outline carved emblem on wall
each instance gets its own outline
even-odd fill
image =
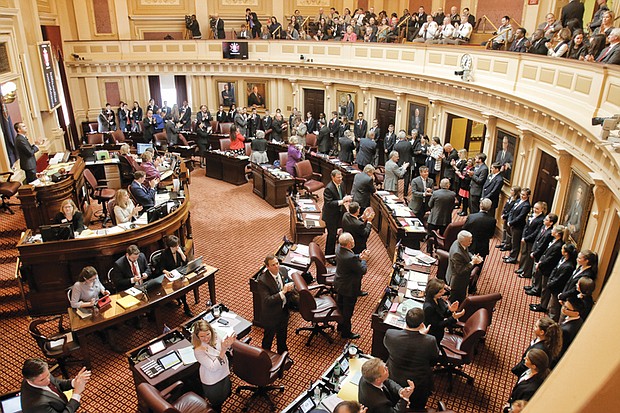
[[[226,6],[258,6],[258,0],[221,0],[221,5]]]
[[[140,4],[143,5],[147,6],[158,5],[180,5],[180,0],[140,0]]]
[[[327,6],[331,6],[331,2],[328,0],[297,0],[296,3],[297,6]]]

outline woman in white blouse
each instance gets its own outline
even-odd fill
[[[119,224],[129,222],[133,218],[137,217],[142,210],[142,206],[135,206],[133,202],[130,198],[129,193],[124,189],[117,190],[115,198],[116,204],[114,208],[114,214],[116,219],[116,223]]]
[[[236,338],[234,335],[221,339],[217,335],[211,324],[204,320],[199,320],[193,324],[192,331],[192,343],[194,347],[194,353],[200,365],[199,371],[205,397],[207,398],[213,409],[220,413],[222,405],[231,393],[231,387],[229,363],[226,352],[232,345]]]

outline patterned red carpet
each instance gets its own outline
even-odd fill
[[[258,270],[265,255],[275,251],[284,235],[288,235],[288,209],[274,209],[252,193],[251,183],[239,187],[204,177],[204,170],[195,170],[192,175],[191,195],[193,232],[197,255],[205,255],[206,262],[220,269],[216,279],[218,300],[248,319],[252,319],[252,300],[248,280]],[[498,412],[508,397],[516,378],[509,372],[531,339],[533,323],[538,316],[527,309],[527,303],[535,302],[521,292],[525,282],[513,274],[514,266],[502,263],[497,249],[493,248],[479,283],[479,293],[500,292],[504,297],[497,309],[484,346],[472,364],[464,370],[476,378],[473,387],[456,377],[453,393],[447,393],[447,377],[435,378],[436,391],[430,402],[442,400],[456,412]],[[5,339],[0,360],[0,393],[20,388],[21,377],[20,369],[24,358],[40,356],[40,352],[27,332],[29,319],[26,315],[15,276],[17,253],[15,246],[20,233],[26,228],[21,214],[18,209],[16,215],[0,214],[0,322]],[[83,398],[83,411],[98,412],[105,406],[105,411],[136,412],[137,398],[126,358],[109,350],[97,337],[92,337],[93,377]],[[295,364],[280,383],[287,387],[283,394],[275,393],[272,397],[279,411],[322,374],[344,347],[345,341],[338,338],[332,346],[318,336],[309,348],[305,346],[306,335],[295,335],[294,328],[306,324],[298,313],[293,313],[289,326],[289,349]],[[373,232],[368,244],[372,255],[363,287],[370,294],[358,301],[353,322],[353,331],[363,334],[357,344],[368,353],[371,347],[370,315],[378,303],[390,273],[391,263],[378,236]],[[135,347],[158,335],[153,325],[138,331],[128,326],[121,326],[120,331],[126,350]],[[248,392],[237,396],[234,392],[223,408],[225,412],[240,412]],[[182,310],[171,308],[166,320],[167,325],[176,326],[186,319]],[[206,286],[201,291],[201,304],[191,306],[195,314],[203,309],[209,293]],[[253,344],[260,344],[262,329],[254,328],[251,334]],[[268,412],[266,404],[257,401],[250,411]],[[233,390],[241,382],[233,376]]]

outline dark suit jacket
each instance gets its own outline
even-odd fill
[[[266,116],[261,119],[261,125],[260,129],[264,131],[266,131],[272,128],[272,125],[274,118],[270,116],[268,117]]]
[[[169,145],[175,145],[178,143],[179,135],[180,130],[177,128],[176,124],[172,121],[166,121],[165,123],[165,127],[166,137]]]
[[[616,65],[620,64],[620,45],[615,45],[613,49],[608,53],[607,49],[612,46],[609,46],[603,50],[597,58],[597,62],[608,64],[616,64]],[[605,56],[599,61],[598,59],[602,56]],[[604,54],[607,53],[607,55]]]
[[[514,40],[509,49],[509,51],[522,53],[526,52],[527,48],[526,47],[526,40],[527,40],[524,36],[523,38]]]
[[[270,140],[282,141],[283,126],[283,122],[275,118],[274,119],[272,123],[272,131],[270,135]]]
[[[125,255],[116,260],[113,266],[111,277],[114,284],[118,291],[127,290],[135,284],[130,281],[134,276],[129,262]],[[147,280],[151,278],[152,274],[151,269],[144,253],[140,253],[137,262],[140,270],[140,274],[146,273],[148,277]]]
[[[360,125],[360,119],[356,119],[354,125],[354,133],[356,140],[359,140],[366,137],[367,129],[367,121],[363,119],[362,120]]]
[[[358,394],[358,401],[366,407],[369,413],[401,413],[407,411],[407,404],[405,400],[400,398],[399,393],[401,386],[388,378],[383,384],[383,390],[366,381],[362,376],[359,383]]]
[[[182,114],[179,122],[182,123],[182,129],[187,130],[189,130],[191,126],[191,116],[192,112],[190,106],[186,106],[188,107],[182,108],[180,109]]]
[[[413,147],[408,140],[404,139],[405,140],[398,140],[395,144],[393,149],[399,153],[399,158],[398,165],[401,166],[405,163],[409,163],[411,166],[413,154]]]
[[[218,18],[215,25],[217,33],[217,38],[220,39],[225,39],[226,35],[225,37],[224,21],[222,19]]]
[[[262,304],[261,322],[267,327],[275,327],[283,322],[287,322],[289,314],[287,306],[283,304],[277,284],[272,275],[266,270],[258,276],[258,291]],[[288,271],[284,268],[280,266],[279,273],[282,279],[283,285],[288,282]]]
[[[451,166],[452,159],[457,163],[459,159],[457,150],[453,149],[449,154],[442,159],[443,177],[447,178],[451,180],[454,180],[456,176],[455,169]],[[445,156],[445,151],[444,154]]]
[[[393,133],[388,133],[385,135],[384,140],[384,147],[387,152],[388,155],[394,148],[394,146],[396,142],[396,134],[392,132]]]
[[[373,178],[367,174],[362,172],[355,175],[353,182],[352,190],[351,194],[355,202],[359,203],[361,208],[364,209],[370,206],[370,198],[372,194],[376,191]]]
[[[460,244],[456,239],[450,249],[449,258],[449,263],[446,275],[446,280],[448,281],[451,288],[450,299],[451,302],[457,301],[461,302],[466,298],[470,275],[473,266],[471,262],[471,254],[464,248]]]
[[[360,140],[359,148],[356,159],[356,163],[362,168],[368,164],[372,163],[373,160],[376,153],[377,143],[373,140],[365,137]]]
[[[542,384],[544,379],[538,374],[533,377],[527,380],[522,381],[516,384],[513,389],[509,401],[511,403],[516,400],[524,400],[529,401],[533,396],[538,389]]]
[[[578,282],[581,277],[588,277],[594,280],[596,279],[596,274],[591,268],[587,268],[581,271],[581,267],[577,267],[571,275],[569,280],[562,291],[558,296],[560,300],[565,300],[569,296],[577,293],[576,289]]]
[[[468,215],[462,230],[468,230],[472,235],[472,243],[469,249],[472,254],[478,254],[483,257],[489,256],[489,240],[494,236],[497,220],[486,212],[480,210],[480,212]]]
[[[542,37],[542,38],[532,43],[531,47],[529,48],[528,53],[536,54],[541,55],[547,55],[548,51],[546,44],[549,40],[544,37]]]
[[[532,253],[535,261],[539,261],[542,256],[549,245],[549,244],[553,239],[552,234],[552,229],[551,227],[542,232],[542,228],[539,228],[537,234],[538,234],[533,244],[532,249]]]
[[[250,106],[250,107],[254,105],[260,106],[264,105],[264,98],[260,94],[252,92],[248,97],[248,106]]]
[[[493,209],[497,208],[499,201],[499,196],[501,192],[504,183],[502,175],[498,173],[491,179],[487,179],[483,186],[482,198],[487,198],[491,200]]]
[[[135,181],[132,181],[130,188],[131,193],[135,199],[138,204],[143,206],[144,210],[153,207],[155,202],[155,195],[156,191],[147,184],[142,185]]]
[[[536,244],[536,241],[540,238],[546,236],[546,232],[548,231],[548,235],[550,238],[551,234],[552,227],[548,228],[543,234],[542,229],[544,225],[545,214],[540,214],[531,220],[526,220],[526,224],[522,233],[522,237],[525,242],[532,243]],[[550,240],[548,237],[546,245]]]
[[[415,214],[418,214],[426,204],[428,201],[429,197],[425,196],[424,188],[423,183],[423,179],[420,175],[411,181],[412,197],[409,206]],[[426,180],[426,188],[432,188],[434,183],[432,179],[428,178]]]
[[[24,412],[42,413],[47,412],[51,413],[53,412],[72,413],[78,410],[80,403],[74,399],[66,401],[55,395],[52,392],[34,387],[29,384],[23,379],[21,387],[21,407]],[[51,382],[62,392],[72,389],[71,380],[60,380],[50,375]]]
[[[17,151],[20,162],[20,168],[25,171],[30,170],[36,170],[36,160],[35,155],[39,148],[35,145],[30,143],[26,137],[21,134],[17,134],[15,141],[15,147]]]
[[[439,299],[437,304],[433,299],[429,300],[426,300],[423,306],[424,316],[424,321],[425,325],[430,326],[429,334],[435,337],[437,343],[441,343],[441,341],[444,336],[445,328],[456,324],[457,320],[452,317],[452,313],[449,311],[447,303],[443,300]]]
[[[345,162],[349,164],[353,162],[353,150],[355,147],[355,143],[350,139],[346,137],[339,138],[340,149],[338,157],[340,161]]]
[[[433,389],[432,368],[439,356],[439,351],[435,337],[429,334],[422,334],[417,331],[394,329],[388,329],[383,340],[384,345],[388,351],[389,357],[387,363],[391,379],[403,387],[408,386],[407,379],[414,381],[416,389],[423,388]]]
[[[345,207],[342,205],[338,205],[340,200],[345,196],[344,191],[344,183],[342,183],[340,187],[342,192],[343,197],[341,197],[333,181],[328,183],[324,190],[323,194],[324,202],[322,214],[322,219],[326,224],[328,226],[339,226],[342,217],[345,211]]]
[[[551,273],[562,257],[562,251],[563,240],[556,240],[547,248],[542,256],[538,262],[538,272],[539,270],[543,276],[549,277]]]
[[[342,224],[343,231],[351,233],[354,239],[355,243],[353,250],[354,253],[358,254],[362,252],[366,247],[368,238],[370,234],[373,225],[369,222],[365,223],[361,220],[348,212],[343,215]]]
[[[342,247],[338,247],[336,253],[336,259],[337,265],[334,286],[338,294],[349,297],[357,297],[361,291],[361,280],[367,269],[366,261],[360,260],[359,256],[352,251]]]
[[[428,218],[428,223],[431,224],[441,226],[446,226],[452,222],[452,211],[454,210],[455,200],[456,196],[454,192],[447,189],[441,189],[434,191],[429,201],[430,214]]]
[[[73,219],[69,222],[71,222],[73,231],[78,233],[85,229],[83,215],[80,211],[76,211],[73,216]],[[65,217],[65,216],[62,212],[58,212],[53,221],[56,224],[60,224],[64,222],[68,222]]]
[[[332,142],[329,129],[327,126],[323,126],[319,131],[317,139],[318,151],[321,153],[327,153],[330,151]]]
[[[556,296],[561,293],[569,281],[575,269],[574,264],[569,261],[560,261],[552,271],[547,283],[547,287],[551,293]]]
[[[315,119],[313,118],[309,118],[311,119],[306,119],[304,123],[306,124],[307,128],[307,133],[313,133],[316,129],[317,131],[317,123]]]
[[[216,120],[221,123],[225,123],[228,122],[228,116],[226,112],[224,111],[218,111],[216,114]]]
[[[331,136],[335,137],[339,136],[339,132],[341,121],[337,118],[333,119],[333,118],[329,120],[328,125],[329,131],[331,135]]]
[[[174,258],[170,248],[165,248],[160,257],[159,265],[157,269],[157,274],[163,273],[163,270],[171,271],[179,267],[187,264],[187,260],[183,260],[178,252],[174,254],[177,256]]]
[[[474,173],[471,178],[470,191],[470,195],[475,196],[482,196],[483,187],[487,179],[489,171],[487,165],[483,163],[474,169]]]
[[[585,9],[584,4],[579,1],[581,0],[572,0],[566,5],[562,8],[561,13],[561,22],[563,27],[567,27],[568,22],[573,19],[577,19],[579,23],[579,28],[583,27],[583,17]]]
[[[563,340],[562,345],[562,349],[560,354],[563,355],[569,347],[572,342],[576,336],[583,324],[583,319],[579,317],[579,319],[567,322],[563,322],[561,325],[562,336]]]
[[[508,223],[511,227],[516,228],[523,228],[525,227],[527,215],[531,209],[531,205],[529,201],[524,201],[519,204],[518,205],[519,201],[516,201],[508,216]],[[521,242],[518,240],[513,240],[516,242]]]
[[[544,341],[539,341],[529,345],[522,355],[520,362],[515,365],[510,371],[518,377],[520,377],[529,369],[525,364],[525,358],[528,352],[533,349],[537,349],[542,350],[546,352],[546,350],[544,345]],[[549,358],[549,354],[547,353],[547,354]]]

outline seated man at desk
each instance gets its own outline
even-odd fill
[[[145,255],[139,251],[138,246],[132,244],[126,249],[126,254],[117,260],[114,264],[111,276],[113,282],[118,291],[122,291],[134,286],[140,289],[151,289],[156,288],[161,285],[164,275],[156,277],[153,275]]]
[[[377,358],[373,358],[365,362],[361,369],[362,377],[359,382],[358,397],[359,402],[368,408],[368,413],[395,413],[406,412],[409,402],[409,398],[414,391],[415,385],[411,380],[407,380],[409,386],[404,388],[389,378],[389,372],[388,368],[383,361]]]
[[[146,174],[142,171],[136,171],[134,174],[134,180],[129,187],[132,195],[138,204],[142,206],[144,209],[148,209],[154,206],[155,204],[156,187],[160,180],[155,179],[146,184]]]
[[[62,202],[59,211],[54,218],[53,221],[54,224],[71,223],[72,228],[75,233],[80,233],[86,228],[84,224],[83,215],[78,209],[72,199],[67,199]]]

